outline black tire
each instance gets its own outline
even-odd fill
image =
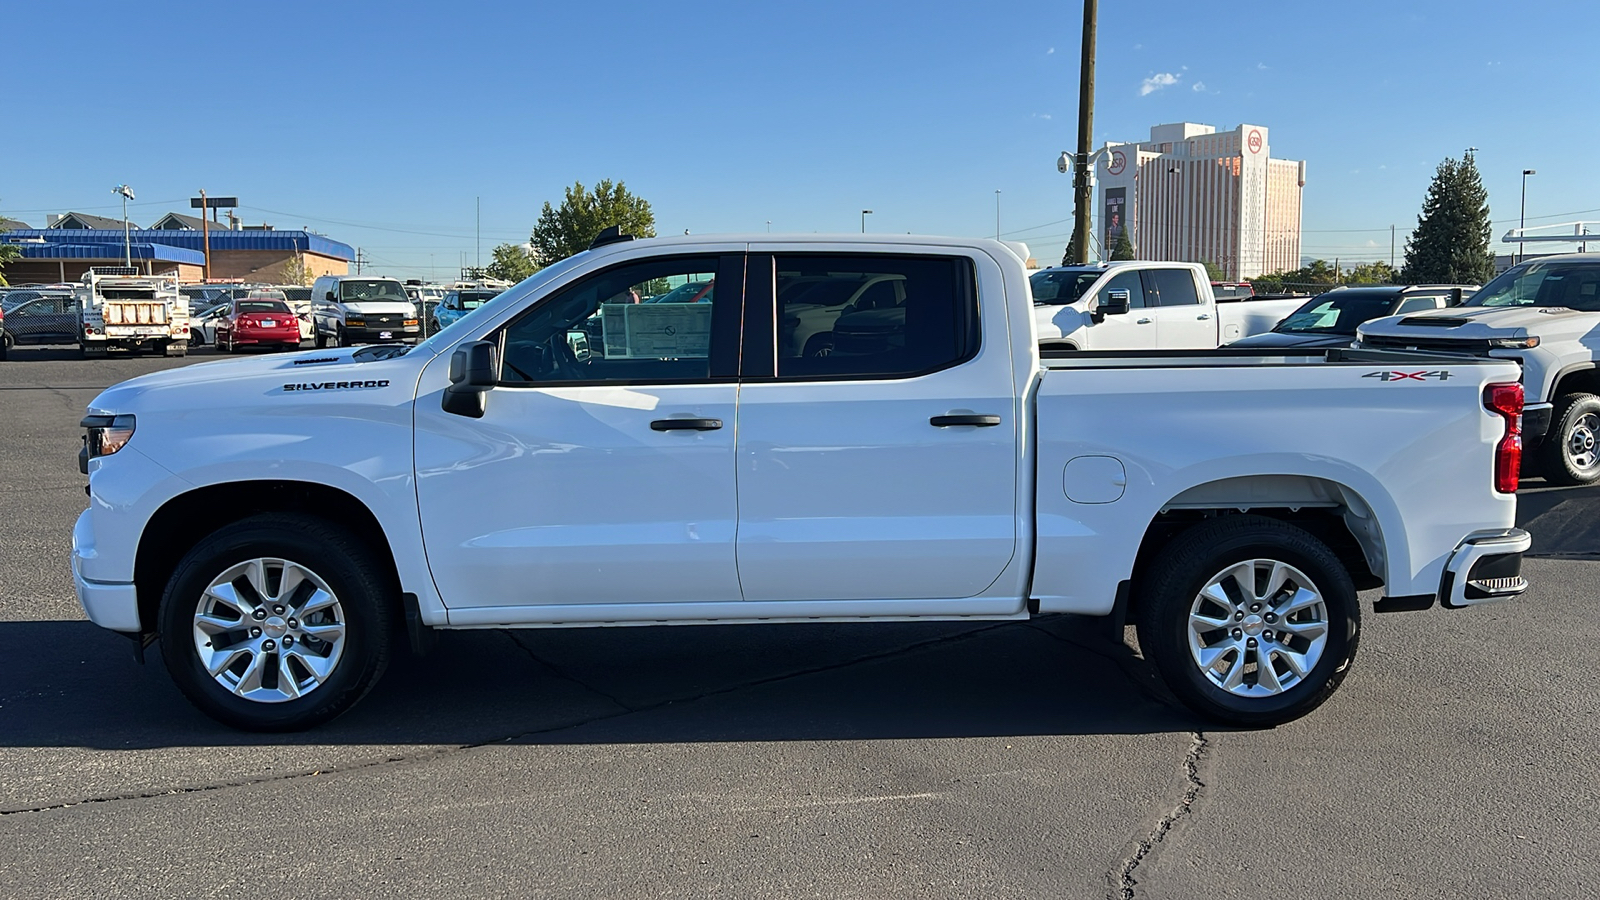
[[[342,325],[338,325],[335,332],[332,343],[334,347],[343,347],[347,346],[345,333]]]
[[[1355,655],[1359,633],[1359,606],[1353,581],[1335,554],[1323,543],[1300,528],[1270,518],[1248,515],[1229,515],[1199,524],[1178,535],[1149,562],[1137,600],[1137,633],[1143,654],[1155,664],[1169,688],[1190,708],[1206,718],[1246,727],[1269,727],[1296,719],[1312,711],[1336,691]],[[1281,590],[1268,597],[1260,612],[1252,612],[1249,600],[1222,588],[1224,595],[1245,602],[1240,613],[1201,598],[1200,591],[1230,567],[1249,560],[1280,562],[1298,570],[1322,596],[1322,608],[1297,611],[1286,618],[1266,615],[1288,602]],[[1220,652],[1217,662],[1227,663],[1230,653],[1244,680],[1234,692],[1223,688],[1204,672],[1190,645],[1190,614],[1196,610],[1239,623],[1195,639],[1205,649],[1227,648],[1229,640],[1256,641],[1252,650],[1242,646]],[[1306,629],[1312,620],[1324,624],[1325,643],[1303,676],[1294,676],[1283,654],[1310,649],[1304,637],[1283,638],[1284,626]],[[1273,682],[1284,681],[1277,693],[1250,669],[1261,667],[1259,653],[1265,648]],[[1262,572],[1271,572],[1265,564],[1252,576],[1260,593]],[[1258,637],[1249,637],[1244,628],[1254,629]],[[1265,639],[1271,632],[1277,644]]]
[[[314,328],[313,343],[315,349],[325,349],[328,347],[326,336],[319,328]]]
[[[350,708],[373,687],[388,664],[393,619],[390,581],[369,548],[343,529],[318,517],[268,512],[227,525],[198,543],[179,563],[164,590],[158,618],[164,661],[178,687],[202,712],[227,725],[249,731],[275,732],[301,730],[325,723]],[[289,559],[317,573],[337,599],[343,614],[343,650],[325,679],[296,698],[271,703],[242,698],[218,682],[204,667],[193,637],[198,604],[211,582],[228,567],[257,558]],[[264,660],[279,657],[263,653]]]
[[[1552,412],[1551,429],[1538,450],[1540,469],[1549,483],[1559,485],[1588,485],[1600,481],[1600,447],[1595,446],[1600,437],[1600,396],[1586,393],[1572,393],[1559,397]],[[1584,449],[1577,448],[1576,443],[1585,445]]]

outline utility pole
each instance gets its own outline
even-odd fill
[[[481,249],[481,196],[476,198],[477,209],[476,222],[477,231],[476,244],[476,267],[480,274],[482,270]]]
[[[201,214],[204,253],[203,257],[203,278],[206,282],[210,282],[209,255],[209,227],[206,215],[207,208],[206,193],[202,188],[199,192],[201,200]]]
[[[1391,227],[1391,270],[1395,269],[1396,259],[1396,255],[1395,248],[1396,244],[1395,239],[1395,230],[1396,226],[1392,224]]]
[[[359,275],[363,274],[363,269],[366,259],[363,248],[358,247],[355,260],[356,266],[356,274]]]
[[[1076,249],[1074,263],[1081,265],[1087,263],[1090,235],[1091,195],[1088,169],[1093,117],[1095,52],[1097,16],[1097,0],[1084,0],[1077,150],[1074,168],[1074,242]]]

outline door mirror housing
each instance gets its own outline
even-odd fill
[[[1125,315],[1130,311],[1131,293],[1126,290],[1114,290],[1108,292],[1099,303],[1099,311],[1105,315]]]
[[[331,304],[336,302],[336,297],[333,291],[328,291],[325,295],[325,301]]]
[[[449,365],[449,377],[451,384],[445,388],[441,401],[441,408],[448,413],[479,419],[486,413],[488,392],[499,382],[499,363],[496,345],[488,341],[474,341],[462,345],[453,352]]]

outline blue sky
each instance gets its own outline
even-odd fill
[[[475,198],[481,197],[483,259],[495,243],[525,240],[543,204],[574,182],[616,178],[654,205],[659,233],[858,231],[866,208],[868,231],[993,236],[998,189],[1001,230],[1045,260],[1059,259],[1071,225],[1070,179],[1055,172],[1055,156],[1075,144],[1081,3],[843,3],[406,3],[89,2],[74,4],[71,28],[63,28],[60,3],[9,4],[4,19],[0,213],[42,225],[46,211],[118,212],[110,187],[125,181],[139,193],[130,217],[145,225],[202,189],[241,198],[245,221],[314,229],[364,249],[381,272],[444,277],[475,256]],[[1400,226],[1400,253],[1437,162],[1475,145],[1489,194],[1496,239],[1517,221],[1521,169],[1539,170],[1528,182],[1528,224],[1600,218],[1600,171],[1589,163],[1600,132],[1588,71],[1600,38],[1600,3],[1292,2],[1242,4],[1101,0],[1094,141],[1145,139],[1152,124],[1194,120],[1227,129],[1245,121],[1270,127],[1273,156],[1308,160],[1303,249],[1310,256],[1387,260],[1390,224]],[[1142,94],[1147,78],[1167,84]]]

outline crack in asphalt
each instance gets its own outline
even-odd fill
[[[1191,732],[1191,746],[1182,763],[1186,787],[1177,805],[1160,819],[1152,830],[1137,842],[1135,852],[1123,860],[1119,868],[1107,875],[1109,884],[1108,900],[1135,900],[1137,880],[1134,876],[1135,870],[1152,855],[1175,825],[1188,816],[1205,786],[1199,775],[1200,764],[1205,757],[1210,743],[1202,731]]]
[[[588,683],[537,655],[532,648],[523,643],[516,631],[506,630],[501,632],[505,635],[537,665],[545,669],[558,678],[576,684],[582,688],[605,699],[625,711],[632,712],[636,709],[615,696]]]
[[[242,779],[214,784],[93,797],[13,809],[0,809],[0,817],[38,813],[81,806],[194,794],[352,772],[389,765],[432,761],[443,757],[492,745],[504,744],[538,735],[555,733],[658,709],[679,703],[690,703],[790,679],[839,670],[973,637],[1015,623],[1008,621],[857,657],[832,664],[812,667],[755,679],[681,698],[671,698],[637,707],[630,707],[545,663],[512,635],[513,641],[537,662],[564,678],[616,703],[621,709],[570,722],[531,729],[492,739],[442,748],[422,753],[393,755],[364,761],[276,775]]]

